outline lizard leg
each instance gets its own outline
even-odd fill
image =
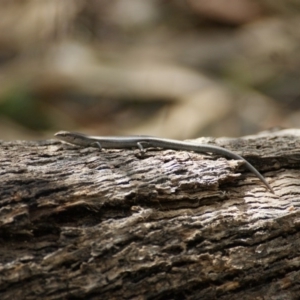
[[[141,153],[145,153],[145,149],[142,144],[142,142],[137,142],[137,145],[141,152]]]
[[[100,142],[94,142],[90,144],[92,145],[90,146],[95,146],[99,148],[101,151],[102,149],[102,147]]]

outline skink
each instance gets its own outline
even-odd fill
[[[242,160],[248,169],[258,177],[273,194],[274,191],[265,179],[254,166],[252,166],[249,162],[239,155],[228,150],[217,146],[205,144],[199,144],[188,142],[186,142],[170,139],[161,138],[149,136],[129,136],[125,137],[113,136],[90,136],[80,133],[64,131],[60,131],[55,134],[55,137],[68,143],[84,147],[113,148],[129,148],[138,147],[142,151],[148,147],[155,147],[167,149],[201,152],[208,152],[217,154],[234,159]]]

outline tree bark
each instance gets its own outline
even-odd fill
[[[196,141],[219,145],[242,155],[260,171],[275,190],[275,194],[270,193],[257,177],[244,168],[242,162],[228,159],[215,155],[170,150],[150,149],[143,155],[138,149],[128,150],[99,150],[95,148],[81,148],[64,144],[54,140],[30,142],[26,141],[0,142],[1,176],[0,211],[0,299],[240,299],[299,299],[300,295],[300,199],[300,129],[264,133],[254,136],[235,139],[201,139]]]

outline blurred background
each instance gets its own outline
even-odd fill
[[[300,127],[300,0],[80,0],[0,0],[0,139],[34,139],[51,138],[57,130],[79,131],[95,135],[111,135],[144,134],[179,139],[185,139],[203,136],[243,136],[276,127]]]

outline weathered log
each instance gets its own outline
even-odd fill
[[[225,147],[243,156],[264,175],[275,191],[275,196],[257,178],[243,167],[243,163],[214,155],[170,150],[150,149],[143,155],[138,149],[128,150],[108,150],[100,151],[94,148],[84,149],[64,144],[54,140],[30,142],[26,141],[0,142],[1,176],[0,174],[0,299],[275,299],[300,299],[300,198],[300,130],[284,130],[236,139],[205,139],[206,142]]]

